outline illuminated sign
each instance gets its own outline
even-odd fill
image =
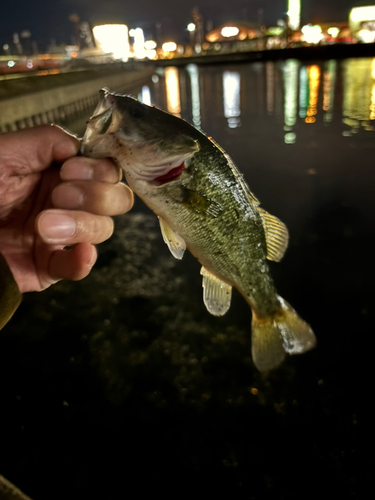
[[[300,10],[301,12],[300,0],[289,0],[288,3],[288,10],[287,14],[289,18],[289,27],[293,30],[298,30],[300,27]]]

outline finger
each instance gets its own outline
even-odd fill
[[[100,243],[108,239],[113,233],[114,225],[113,220],[109,217],[96,215],[86,212],[57,210],[53,209],[44,211],[36,218],[36,231],[45,243],[50,244],[71,245],[84,242],[89,243]]]
[[[19,131],[0,135],[0,149],[3,157],[11,157],[14,174],[25,175],[35,172],[39,172],[49,167],[54,162],[62,163],[70,157],[76,155],[80,146],[80,141],[56,126],[47,125],[26,129]]]
[[[97,252],[95,247],[88,243],[82,243],[77,245],[73,249],[67,250],[57,250],[52,255],[49,264],[49,273],[51,278],[57,281],[63,279],[78,281],[82,279],[88,275],[97,258]]]
[[[52,199],[53,205],[57,208],[72,210],[82,210],[99,215],[107,215],[111,216],[118,215],[125,213],[131,209],[134,203],[134,197],[132,192],[129,187],[122,183],[110,184],[104,182],[90,181],[72,181],[70,182],[64,182],[55,188],[52,194]]]
[[[94,159],[83,157],[72,157],[65,162],[61,167],[60,176],[63,181],[82,180],[94,180],[114,184],[122,180],[122,170],[111,160],[107,158],[101,159]]]

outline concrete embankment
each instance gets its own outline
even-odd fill
[[[153,72],[153,66],[142,66],[132,69],[124,67],[109,67],[69,73],[62,73],[54,75],[38,76],[3,81],[0,85],[0,131],[4,132],[16,130],[31,126],[54,122],[63,124],[81,114],[92,111],[98,100],[98,93],[101,88],[106,87],[121,93],[125,93],[149,79]]]

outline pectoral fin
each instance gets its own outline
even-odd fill
[[[203,267],[202,267],[200,272],[203,277],[202,285],[203,287],[203,297],[204,303],[207,309],[212,315],[218,316],[222,316],[230,309],[232,287],[217,278]]]
[[[288,245],[289,235],[286,226],[277,218],[271,215],[260,207],[256,207],[261,217],[265,232],[267,248],[267,259],[274,261],[279,262],[284,255]]]
[[[12,274],[4,257],[0,253],[0,329],[2,329],[11,318],[21,302],[22,297],[17,284]]]
[[[183,257],[184,252],[186,248],[186,244],[183,238],[176,233],[162,217],[159,217],[159,221],[162,235],[164,241],[167,245],[170,251],[175,258],[181,260]]]

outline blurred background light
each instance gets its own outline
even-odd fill
[[[162,45],[162,50],[165,52],[174,52],[176,50],[177,46],[178,45],[174,42],[167,42]]]
[[[323,38],[322,29],[319,25],[305,25],[301,30],[304,36],[305,41],[308,43],[316,44],[320,42]]]
[[[153,40],[146,40],[144,43],[144,48],[147,50],[151,50],[156,48],[157,46],[156,42]]]
[[[239,28],[237,27],[231,27],[225,26],[221,31],[221,35],[225,37],[231,37],[236,36],[239,32]]]
[[[120,59],[124,61],[128,61],[129,51],[128,29],[126,25],[114,24],[109,24],[107,25],[101,25],[93,27],[93,33],[97,46],[101,48],[104,53],[112,53],[115,59]]]
[[[288,3],[288,10],[287,14],[289,18],[289,27],[293,30],[298,30],[300,27],[300,20],[301,4],[300,0],[289,0]]]
[[[142,29],[140,28],[136,28],[134,32],[134,41],[133,48],[134,54],[136,59],[143,59],[146,57],[145,48],[145,44],[144,33]]]
[[[340,31],[340,29],[336,27],[329,27],[327,31],[329,35],[331,35],[332,38],[337,38],[338,35]]]
[[[150,88],[147,86],[143,86],[141,92],[141,99],[140,99],[144,104],[151,105],[151,95]]]

